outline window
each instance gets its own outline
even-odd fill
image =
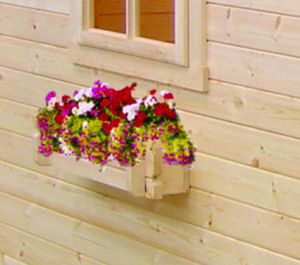
[[[205,0],[199,0],[94,0],[77,0],[70,15],[72,30],[72,44],[70,48],[75,63],[98,68],[131,76],[135,76],[167,84],[179,86],[202,91],[206,90],[207,68],[205,64],[205,40],[203,31],[205,19],[204,14]]]

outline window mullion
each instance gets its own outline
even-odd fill
[[[127,38],[130,39],[135,39],[139,34],[139,0],[127,0],[126,3],[126,30]]]
[[[184,64],[188,64],[188,25],[188,11],[189,5],[188,0],[175,0],[175,43],[177,51],[177,56],[181,59]]]

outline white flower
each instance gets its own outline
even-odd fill
[[[79,113],[78,115],[79,111],[77,107],[73,107],[75,108],[72,108],[72,114],[76,116],[79,115]]]
[[[123,113],[128,114],[127,117],[128,120],[130,121],[134,119],[140,107],[140,105],[142,102],[142,101],[140,98],[136,103],[129,105],[124,106],[123,109]]]
[[[88,97],[92,97],[93,95],[92,91],[92,87],[88,89],[85,91],[85,96]]]
[[[57,101],[56,97],[52,97],[49,101],[47,107],[48,110],[52,110],[55,105],[55,104]]]
[[[78,101],[84,98],[85,93],[85,89],[81,89],[74,97],[75,100]]]
[[[174,109],[175,105],[174,103],[169,101],[168,103],[167,103],[170,109]]]
[[[165,95],[170,93],[170,92],[166,90],[162,90],[159,94],[164,97]]]
[[[78,108],[79,106],[78,110],[78,114],[76,115],[82,115],[89,111],[95,106],[93,102],[88,102],[90,103],[84,102],[80,102]]]
[[[109,84],[107,83],[102,83],[100,87],[102,88],[106,87],[107,89],[109,86]]]
[[[65,156],[70,156],[72,153],[72,151],[64,141],[61,136],[60,138],[59,136],[59,145],[62,152]]]
[[[153,106],[157,101],[155,97],[151,95],[150,95],[145,99],[144,103],[146,107]]]
[[[82,125],[83,129],[87,129],[88,125],[88,122],[86,121],[84,121]]]

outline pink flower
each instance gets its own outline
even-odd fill
[[[48,103],[51,99],[52,98],[56,97],[56,92],[54,91],[52,91],[48,93],[46,97],[46,102]]]

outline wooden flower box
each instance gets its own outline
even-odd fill
[[[93,164],[82,159],[78,161],[73,157],[66,157],[63,155],[57,153],[53,153],[50,157],[46,157],[38,152],[39,140],[40,135],[37,133],[33,136],[34,148],[35,151],[34,156],[35,161],[40,165],[52,165],[66,172],[73,172],[106,185],[129,192],[136,197],[146,197],[150,199],[161,199],[164,195],[173,194],[184,193],[188,191],[190,183],[189,169],[178,165],[169,165],[162,162],[162,147],[156,144],[154,150],[147,149],[146,158],[142,160],[139,164],[133,167],[122,167],[115,163],[109,163],[104,172],[99,173],[99,166]]]

